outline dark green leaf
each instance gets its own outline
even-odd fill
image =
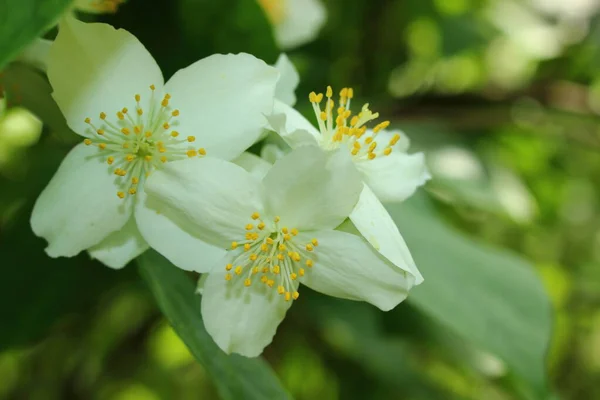
[[[0,0],[0,70],[9,61],[15,57],[22,49],[56,23],[61,14],[66,10],[73,0]]]
[[[223,400],[232,399],[285,399],[290,397],[266,362],[261,358],[248,358],[237,355],[227,355],[220,350],[206,331],[201,318],[200,307],[200,296],[195,294],[195,286],[182,270],[176,268],[160,255],[152,251],[147,251],[138,261],[141,273],[154,295],[159,306],[175,330],[196,358],[205,368],[212,377]]]
[[[388,210],[398,225],[425,280],[423,284],[414,289],[409,298],[414,305],[475,344],[499,356],[518,375],[525,379],[534,390],[543,391],[546,384],[545,360],[551,332],[551,309],[549,300],[532,266],[519,257],[473,240],[446,225],[419,197],[400,205],[389,206]]]

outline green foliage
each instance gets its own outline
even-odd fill
[[[0,0],[0,68],[2,68],[33,40],[41,35],[56,23],[61,15],[74,0]]]
[[[196,358],[207,370],[217,387],[222,399],[260,399],[271,398],[284,399],[289,397],[265,361],[260,358],[248,358],[237,355],[226,355],[217,346],[205,330],[200,313],[200,297],[194,293],[195,286],[182,270],[176,268],[160,255],[152,251],[148,251],[138,259],[141,273],[153,293],[160,308],[175,330]]]
[[[550,339],[551,319],[550,305],[543,288],[530,265],[516,256],[480,243],[468,238],[441,222],[439,217],[419,197],[408,201],[399,206],[389,206],[388,210],[401,230],[415,260],[427,282],[414,289],[409,299],[412,303],[470,341],[499,356],[537,391],[545,391],[545,358]]]

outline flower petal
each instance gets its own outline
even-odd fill
[[[278,71],[252,55],[243,53],[223,55],[216,54],[200,60],[186,68],[180,70],[165,84],[165,91],[171,95],[181,114],[176,128],[187,135],[195,135],[200,146],[204,147],[210,156],[228,159],[236,157],[249,147],[259,138],[266,123],[264,115],[269,115],[272,111],[275,88],[279,75]]]
[[[238,353],[247,357],[255,357],[261,354],[263,350],[272,340],[278,326],[283,319],[292,302],[284,300],[274,289],[255,281],[250,287],[245,287],[242,277],[236,277],[226,282],[224,266],[232,259],[229,255],[216,266],[203,283],[201,310],[203,319],[206,329],[220,348],[226,353]]]
[[[149,248],[148,244],[141,235],[136,224],[135,219],[131,217],[123,228],[109,235],[102,241],[88,250],[88,252],[93,259],[97,259],[111,268],[120,269],[124,267],[132,260],[141,254]]]
[[[429,174],[423,153],[406,154],[409,144],[409,139],[405,134],[399,131],[384,131],[378,133],[376,141],[387,145],[397,133],[400,137],[396,144],[392,146],[392,153],[386,156],[382,155],[372,160],[364,160],[356,163],[358,170],[362,173],[364,181],[373,191],[382,202],[397,202],[405,200],[413,194],[419,186],[424,185],[427,180],[431,179],[431,175]]]
[[[384,311],[390,310],[406,298],[410,289],[414,284],[414,277],[409,273],[393,266],[386,260],[361,237],[349,233],[337,231],[318,231],[313,233],[314,237],[318,240],[318,245],[314,251],[314,266],[306,274],[301,282],[314,290],[328,295],[351,300],[367,301]],[[307,241],[312,239],[306,234],[299,234],[298,239]]]
[[[319,31],[324,24],[326,19],[326,10],[319,0],[285,0],[285,15],[282,21],[275,26],[275,35],[277,43],[284,49],[293,48],[312,40],[317,36]]]
[[[377,250],[397,267],[412,274],[415,278],[414,284],[417,285],[423,282],[423,278],[416,266],[408,248],[397,227],[387,211],[369,187],[365,185],[355,208],[350,215],[350,219],[363,237]]]
[[[119,199],[116,194],[115,177],[100,156],[97,148],[79,144],[67,155],[52,179],[37,200],[32,213],[31,223],[34,234],[45,238],[49,243],[46,251],[52,257],[65,256],[69,257],[95,245],[125,225],[131,215],[132,207],[131,201]]]
[[[33,42],[24,49],[15,61],[22,62],[26,63],[42,71],[42,72],[46,72],[48,62],[49,52],[53,42],[42,38],[36,38]]]
[[[209,157],[205,158],[195,158],[167,163],[164,168],[154,171],[145,182],[145,190],[161,211],[169,209],[168,216],[185,230],[202,240],[222,248],[230,247],[231,241],[244,237],[246,224],[252,221],[251,216],[254,212],[263,212],[263,188],[261,183],[241,167],[223,160]]]
[[[271,167],[273,165],[264,159],[253,154],[248,152],[244,152],[239,156],[236,159],[232,160],[233,163],[240,166],[254,176],[257,180],[262,180]]]
[[[300,80],[299,74],[294,65],[289,59],[285,53],[281,53],[274,67],[280,72],[280,77],[276,87],[275,96],[276,99],[290,106],[294,106],[296,102],[296,97],[295,92]]]
[[[280,101],[275,100],[273,114],[267,117],[269,124],[269,128],[279,134],[286,142],[290,147],[295,148],[304,145],[316,145],[320,139],[320,132],[305,118],[296,110]]]
[[[85,117],[97,118],[101,111],[111,115],[124,107],[135,109],[135,94],[141,94],[143,100],[149,96],[150,91],[149,86],[153,83],[158,89],[163,86],[163,78],[160,69],[145,47],[130,33],[122,29],[116,30],[110,25],[99,23],[86,23],[80,22],[71,17],[66,17],[61,24],[58,35],[49,52],[48,65],[48,78],[54,90],[53,94],[71,129],[84,136],[91,130],[84,121]]]
[[[282,224],[301,229],[333,229],[346,219],[354,207],[357,201],[363,186],[360,175],[354,167],[347,151],[337,151],[333,153],[326,153],[316,146],[303,146],[294,150],[277,161],[267,174],[263,181],[268,198],[270,215],[277,215],[281,217]]]
[[[225,253],[224,249],[209,244],[201,240],[176,223],[174,219],[169,218],[169,210],[161,210],[160,204],[153,204],[153,198],[149,198],[143,193],[138,193],[139,197],[135,210],[135,216],[140,232],[153,249],[160,253],[176,266],[187,271],[193,271],[202,273],[210,271],[213,265],[223,257]]]

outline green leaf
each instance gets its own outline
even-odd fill
[[[391,205],[387,208],[403,235],[419,268],[425,279],[424,283],[414,289],[409,297],[411,303],[476,345],[500,357],[512,371],[525,380],[534,391],[543,392],[546,386],[545,360],[551,334],[551,308],[549,300],[532,266],[517,256],[471,239],[443,223],[421,198],[417,197],[400,205]]]
[[[4,67],[6,63],[18,55],[21,50],[36,38],[40,36],[48,29],[55,24],[60,16],[67,8],[71,4],[73,0],[0,0],[0,69]]]
[[[175,267],[154,251],[148,251],[138,259],[140,271],[154,295],[158,305],[182,340],[188,347],[197,360],[201,363],[212,377],[222,399],[285,399],[291,397],[281,385],[274,373],[266,362],[261,358],[248,358],[237,355],[227,355],[219,349],[205,329],[202,320],[200,310],[201,297],[195,294],[195,286],[182,270]]]

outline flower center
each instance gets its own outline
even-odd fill
[[[265,12],[268,18],[272,24],[276,25],[283,21],[285,14],[285,0],[258,0],[258,2]]]
[[[379,117],[379,114],[371,111],[368,104],[364,105],[359,113],[353,116],[350,108],[350,104],[353,94],[353,88],[343,88],[340,92],[340,98],[336,110],[335,103],[332,99],[332,87],[328,86],[325,95],[327,99],[323,111],[319,105],[323,99],[323,93],[310,92],[309,98],[316,116],[321,135],[320,146],[326,150],[334,150],[345,144],[349,149],[355,161],[363,161],[372,160],[379,156],[387,156],[392,153],[392,148],[400,138],[399,134],[394,135],[385,146],[380,146],[376,140],[379,132],[389,126],[389,121],[385,121],[378,124],[373,128],[372,133],[367,133],[367,123]],[[334,108],[337,115],[334,119]]]
[[[141,97],[138,93],[134,96],[136,103],[135,112],[130,112],[126,107],[116,112],[116,120],[110,121],[104,111],[99,114],[99,122],[95,123],[89,118],[84,119],[89,126],[85,133],[89,137],[84,140],[85,145],[92,145],[98,147],[109,166],[113,167],[113,172],[117,176],[116,185],[118,189],[117,194],[119,198],[125,198],[127,194],[133,195],[137,193],[137,188],[149,174],[155,168],[166,162],[184,159],[188,157],[203,156],[207,153],[204,148],[194,148],[191,143],[195,142],[195,136],[188,136],[180,140],[180,133],[171,128],[178,125],[177,118],[180,114],[179,110],[171,108],[169,104],[171,96],[166,93],[160,102],[155,93],[155,85],[150,85],[151,95],[147,112],[140,105]]]
[[[235,260],[225,266],[226,273],[225,280],[230,281],[235,277],[244,278],[244,285],[249,288],[255,279],[278,292],[287,301],[299,298],[296,281],[307,273],[304,267],[312,268],[315,263],[311,254],[319,244],[316,238],[307,243],[299,243],[297,236],[299,232],[296,228],[279,227],[279,217],[275,217],[272,222],[265,223],[261,218],[259,213],[255,212],[251,216],[252,222],[245,226],[246,232],[244,240],[231,242],[231,250],[235,252]]]

